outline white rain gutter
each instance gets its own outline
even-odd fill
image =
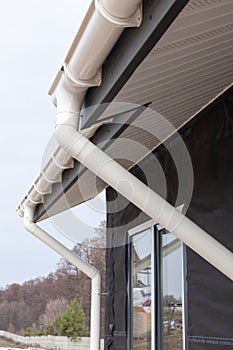
[[[101,66],[115,44],[125,27],[130,27],[139,26],[141,22],[141,0],[130,0],[126,1],[110,0],[95,0],[92,3],[65,59],[61,69],[58,73],[52,86],[49,92],[58,111],[59,120],[63,120],[66,125],[66,116],[76,131],[78,127],[79,117],[79,113],[86,90],[92,86],[97,86],[101,84]],[[73,167],[73,160],[72,156],[59,146],[55,151],[48,162],[23,200],[17,208],[19,215],[24,217],[24,225],[27,230],[87,275],[92,280],[91,302],[90,350],[100,350],[100,323],[101,279],[99,271],[95,268],[81,259],[42,229],[34,223],[34,212],[37,204],[42,203],[44,196],[52,191],[52,185],[57,182],[61,182],[61,176],[64,169]],[[85,130],[84,135],[91,137],[95,129]]]
[[[77,46],[74,54],[66,66],[58,84],[53,87],[53,96],[57,103],[56,137],[60,145],[69,156],[77,160],[134,204],[163,227],[164,227],[201,256],[227,276],[233,280],[233,253],[231,252],[211,236],[186,217],[157,194],[150,189],[130,173],[91,142],[78,131],[79,112],[82,104],[82,98],[86,90],[82,89],[82,85],[77,77],[84,76],[86,74],[85,78],[98,75],[100,61],[105,59],[101,52],[90,44],[86,50],[84,46]],[[116,0],[104,0],[102,5],[109,10],[115,10],[133,3],[133,14],[138,6],[138,2],[132,1],[125,2]],[[90,28],[92,41],[99,40],[104,43],[104,36],[103,27],[101,24],[101,31],[96,27]],[[83,62],[85,69],[85,73],[82,67],[79,62]],[[116,13],[123,16],[124,11]],[[73,85],[69,84],[72,78]],[[95,54],[98,58],[95,62]],[[109,51],[109,44],[108,48],[105,54]],[[97,35],[93,38],[94,32]],[[129,15],[130,11],[126,13]]]
[[[101,85],[101,66],[123,31],[124,27],[131,26],[139,26],[141,21],[141,4],[140,0],[121,1],[117,0],[96,0],[91,6],[64,62],[51,88],[50,93],[57,108],[56,135],[60,145],[51,158],[18,208],[19,215],[24,215],[25,227],[53,249],[69,260],[73,255],[51,237],[33,223],[33,215],[35,206],[43,201],[44,195],[50,192],[53,183],[60,181],[63,169],[72,166],[72,158],[76,159],[104,181],[115,189],[163,227],[172,232],[182,241],[233,281],[233,254],[207,233],[200,228],[140,181],[88,140],[81,132],[77,131],[79,127],[79,116],[84,96],[88,87]],[[99,338],[95,326],[99,328],[99,324],[95,324],[95,320],[99,320],[99,313],[95,318],[92,311],[91,331],[91,350],[99,349]],[[93,302],[91,310],[97,312]]]
[[[102,64],[108,55],[123,31],[125,27],[139,27],[142,19],[142,9],[141,0],[127,0],[123,1],[111,0],[94,0],[91,4],[89,9],[65,59],[49,91],[55,105],[61,113],[65,111],[73,113],[74,109],[78,116],[74,118],[74,125],[78,128],[79,120],[79,113],[83,99],[88,88],[94,86],[99,86],[101,83],[101,78]],[[34,207],[36,205],[43,202],[44,195],[51,193],[53,184],[57,182],[61,182],[61,175],[64,169],[73,167],[73,159],[59,146],[55,151],[27,194],[18,207],[18,212],[20,216],[24,216],[24,206]],[[95,131],[95,127],[87,130],[80,131],[88,137],[91,137]]]

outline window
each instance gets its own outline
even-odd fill
[[[152,227],[140,233],[133,236],[132,235],[131,246],[131,317],[132,349],[151,349],[152,325],[152,318],[151,316],[152,312],[151,308],[152,308],[153,291],[151,287],[152,283],[153,272],[151,271],[152,245]]]
[[[183,302],[183,282],[182,246],[180,241],[172,234],[164,230],[162,231],[162,276],[163,280],[162,297],[162,309],[163,331],[163,349],[168,350],[178,350],[183,349],[183,338],[182,334],[183,324],[183,312],[182,308]]]
[[[129,231],[129,286],[128,290],[129,298],[129,326],[128,349],[135,350],[183,350],[182,327],[183,320],[182,305],[183,286],[182,283],[182,247],[180,241],[170,233],[156,225],[152,220]]]

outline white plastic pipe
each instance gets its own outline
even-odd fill
[[[100,314],[101,292],[101,279],[100,272],[94,267],[88,263],[84,261],[79,257],[55,239],[33,222],[34,209],[26,206],[24,210],[24,228],[28,231],[67,260],[81,271],[91,279],[91,310],[90,341],[90,350],[99,350],[100,346]]]
[[[125,18],[130,17],[138,10],[138,7],[141,2],[142,1],[138,0],[124,1],[119,7],[119,0],[118,2],[114,0],[101,0],[103,6],[107,12],[115,16],[116,17],[123,19],[127,19]]]
[[[101,82],[101,66],[118,39],[125,27],[134,27],[140,25],[142,17],[141,4],[141,0],[128,0],[124,1],[112,0],[94,0],[91,5],[64,61],[62,71],[59,71],[55,80],[49,92],[52,96],[53,101],[60,111],[73,112],[79,113],[84,96],[87,90],[91,86],[98,86]],[[51,158],[34,183],[23,200],[18,207],[18,213],[23,217],[24,205],[31,207],[43,202],[43,196],[51,192],[53,183],[60,182],[63,170],[73,166],[72,159],[59,146],[55,151]],[[78,128],[78,118],[74,118],[74,125]]]
[[[72,118],[70,114],[65,117],[65,113],[59,114],[56,125],[56,133],[58,141],[63,148],[74,158],[84,165],[104,181],[116,190],[140,209],[157,222],[164,227],[211,264],[231,279],[233,280],[233,253],[221,244],[215,239],[199,227],[139,180],[87,139],[78,132],[72,125]],[[66,119],[65,126],[62,122]],[[68,126],[70,117],[71,124]]]
[[[18,207],[19,214],[24,216],[25,228],[80,269],[86,273],[92,275],[91,269],[71,252],[37,226],[33,221],[34,205],[43,202],[43,196],[50,191],[53,183],[59,181],[64,168],[72,167],[71,157],[76,159],[137,206],[149,216],[173,233],[182,241],[230,278],[233,279],[232,267],[233,263],[233,254],[222,245],[201,229],[127,171],[93,144],[77,130],[79,122],[79,114],[84,96],[88,87],[101,85],[101,66],[125,27],[139,26],[141,22],[141,1],[137,0],[95,0],[95,7],[93,2],[65,60],[62,70],[58,74],[50,90],[54,102],[57,106],[57,138],[60,145],[34,184]],[[91,350],[99,350],[100,338],[100,276],[97,272],[92,278],[91,325]]]
[[[100,0],[96,0],[91,5],[80,29],[76,36],[72,45],[65,59],[62,69],[58,74],[49,92],[60,114],[59,118],[65,126],[68,115],[68,124],[72,123],[72,127],[77,130],[79,121],[79,113],[86,90],[91,86],[98,86],[101,82],[101,66],[115,44],[125,27],[130,27],[139,26],[142,18],[141,13],[141,0],[128,0],[124,1],[112,0],[104,1]],[[33,215],[35,206],[43,201],[44,195],[51,192],[53,183],[61,181],[61,175],[64,169],[72,166],[72,160],[69,153],[65,151],[59,146],[54,153],[23,200],[18,207],[19,214],[24,217],[24,222],[25,228],[89,276],[92,280],[91,317],[90,350],[99,350],[100,342],[100,276],[96,269],[89,266],[77,257],[65,247],[55,240],[33,222]],[[93,277],[91,273],[97,271]]]
[[[139,6],[142,0],[126,0],[122,1],[110,0],[95,0],[95,9],[92,13],[87,26],[86,26],[78,43],[78,49],[73,51],[68,63],[68,67],[73,77],[87,81],[94,78],[100,69],[105,59],[120,36],[126,26],[138,26],[141,22],[141,11],[139,11]]]

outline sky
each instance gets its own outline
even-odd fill
[[[1,162],[0,233],[0,289],[12,283],[22,283],[33,278],[44,276],[55,269],[60,257],[54,252],[24,230],[23,221],[16,212],[16,208],[39,173],[44,151],[54,131],[55,109],[48,95],[48,91],[60,66],[60,62],[67,52],[90,3],[88,0],[20,0],[10,0],[2,3],[0,15],[1,77],[0,91],[1,109],[1,139],[0,156]],[[104,195],[100,199],[61,215],[55,220],[53,219],[43,223],[43,227],[69,248],[73,247],[75,241],[80,241],[87,236],[93,233],[95,228],[104,217]],[[69,234],[64,234],[63,224],[67,221],[68,214]]]

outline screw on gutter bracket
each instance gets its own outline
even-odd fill
[[[110,293],[108,292],[102,292],[101,295],[109,296]]]

